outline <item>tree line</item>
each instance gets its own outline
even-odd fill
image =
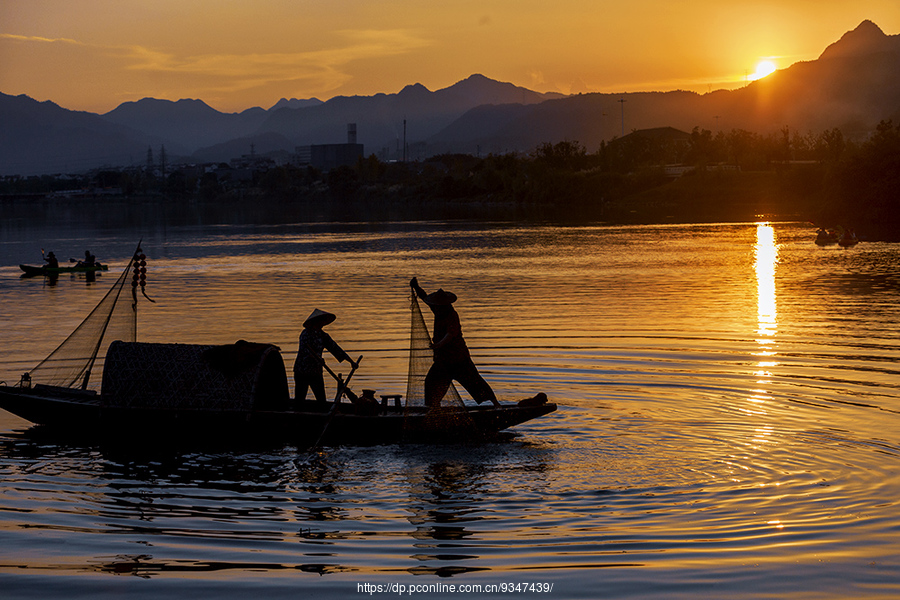
[[[432,206],[443,203],[483,203],[542,208],[553,214],[614,221],[633,220],[696,219],[705,214],[728,217],[729,204],[764,194],[770,212],[799,216],[827,226],[843,225],[893,240],[900,227],[900,126],[884,120],[866,141],[852,141],[838,129],[805,134],[787,127],[765,135],[738,129],[715,133],[699,127],[688,133],[673,130],[637,132],[610,141],[591,153],[575,140],[542,144],[531,152],[486,155],[446,154],[415,162],[385,162],[372,155],[350,165],[323,172],[308,166],[263,164],[239,180],[231,179],[227,168],[207,170],[174,167],[163,176],[135,169],[98,171],[73,182],[72,178],[4,178],[0,183],[0,193],[47,192],[79,186],[118,187],[126,197],[160,193],[174,202],[186,198],[218,202],[245,201],[250,197],[277,202],[349,203],[356,202],[400,203],[409,206]]]

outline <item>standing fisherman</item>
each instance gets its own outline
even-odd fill
[[[347,354],[322,328],[336,320],[336,315],[316,308],[303,324],[304,328],[299,337],[299,345],[298,352],[293,368],[295,384],[295,400],[299,402],[306,399],[307,392],[310,387],[317,401],[326,403],[325,389],[323,375],[323,352],[326,348],[333,356],[341,362],[348,360],[355,370],[357,365]]]
[[[480,374],[471,358],[468,348],[462,334],[459,316],[452,305],[457,299],[456,295],[441,289],[427,295],[414,276],[410,282],[410,286],[417,296],[427,304],[434,314],[432,349],[434,353],[434,362],[426,376],[424,384],[425,404],[429,407],[439,406],[453,379],[459,382],[478,404],[489,399],[495,407],[501,407],[493,391]]]

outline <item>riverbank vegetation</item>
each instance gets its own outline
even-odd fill
[[[237,171],[232,165],[182,166],[161,174],[143,169],[105,170],[79,177],[3,178],[0,191],[7,198],[49,197],[72,198],[72,190],[91,190],[92,198],[107,195],[139,201],[195,202],[231,205],[254,201],[286,207],[365,207],[373,214],[386,211],[408,216],[436,212],[465,216],[490,207],[491,213],[569,221],[602,221],[620,223],[646,223],[753,220],[758,218],[808,220],[827,227],[850,226],[869,239],[900,240],[900,128],[885,120],[866,141],[848,141],[838,129],[806,134],[786,128],[766,136],[741,130],[715,133],[698,128],[687,134],[670,128],[636,131],[588,153],[576,140],[544,144],[529,154],[514,153],[481,157],[461,154],[440,155],[418,163],[381,162],[374,155],[324,173],[310,167],[260,162]]]

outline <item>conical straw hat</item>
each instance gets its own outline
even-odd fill
[[[303,327],[318,326],[323,327],[331,323],[336,320],[336,315],[316,308],[303,323]]]
[[[457,300],[457,296],[451,292],[447,292],[441,289],[426,296],[425,300],[428,305],[449,305],[453,303]]]

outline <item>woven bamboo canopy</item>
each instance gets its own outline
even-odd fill
[[[165,344],[114,341],[109,347],[104,365],[101,392],[103,406],[122,408],[152,408],[249,411],[254,410],[283,410],[289,402],[289,390],[284,362],[278,347],[268,344],[251,343],[242,340],[234,344],[219,345]]]

